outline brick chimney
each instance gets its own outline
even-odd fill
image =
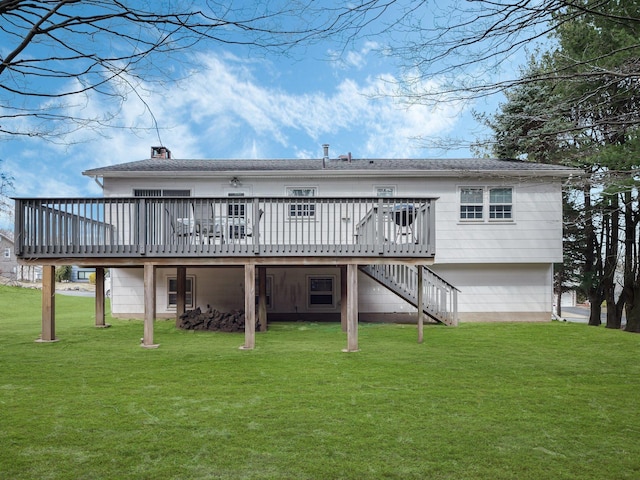
[[[163,146],[152,146],[151,149],[151,159],[170,159],[171,157],[171,151],[167,148]]]

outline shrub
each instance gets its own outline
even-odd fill
[[[70,265],[62,265],[64,266],[57,267],[55,273],[55,282],[69,281],[71,280],[72,268]]]

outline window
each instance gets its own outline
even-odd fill
[[[312,197],[316,195],[316,187],[287,187],[287,195],[294,197]]]
[[[4,258],[10,258],[11,256],[11,248],[8,248],[8,247],[4,249],[4,253],[3,254]]]
[[[162,196],[167,197],[189,197],[192,195],[191,194],[190,190],[174,189],[164,189],[162,192]]]
[[[234,203],[228,205],[228,216],[231,217],[240,218],[244,218],[245,216],[246,207],[245,204],[238,204]]]
[[[464,187],[460,189],[460,220],[469,221],[513,221],[513,187]],[[488,211],[488,219],[484,212]]]
[[[292,217],[315,217],[315,204],[300,200],[296,202],[292,202],[289,207],[289,215]],[[299,197],[303,198],[308,197],[314,197],[316,194],[316,187],[287,187],[287,195],[291,197]]]
[[[159,189],[134,189],[134,196],[137,197],[158,197],[162,196],[162,191]]]
[[[483,220],[483,188],[462,188],[460,191],[460,220]]]
[[[268,309],[272,308],[272,291],[273,275],[266,275],[266,305]],[[257,305],[259,301],[259,291],[258,278],[256,275],[255,288],[256,293],[255,298],[255,304]]]
[[[190,190],[178,189],[134,189],[133,193],[135,197],[190,197],[191,195]]]
[[[395,196],[395,187],[391,186],[376,186],[375,188],[375,192],[377,197],[391,197]]]
[[[491,188],[489,192],[489,216],[490,220],[512,220],[512,188]]]
[[[89,280],[91,274],[96,272],[92,270],[78,270],[77,273],[77,279],[80,280]]]
[[[227,210],[228,238],[231,239],[240,239],[245,238],[246,234],[245,218],[246,214],[246,201],[238,199],[230,199],[227,205]],[[230,197],[244,197],[244,193],[240,192],[234,192],[227,195]]]
[[[168,280],[167,296],[168,294],[168,308],[177,308],[177,277],[168,277],[167,282]],[[195,280],[193,276],[187,276],[186,281],[185,304],[185,308],[194,308],[194,295],[193,293]]]
[[[335,277],[331,276],[310,276],[308,279],[308,296],[309,294],[308,302],[310,308],[335,307],[334,296],[334,291]]]

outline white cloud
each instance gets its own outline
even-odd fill
[[[394,77],[369,78],[359,82],[352,79],[344,79],[330,89],[299,94],[291,94],[280,89],[261,86],[256,74],[242,63],[225,61],[211,55],[204,60],[208,68],[190,77],[188,89],[174,92],[171,96],[171,110],[187,123],[195,122],[199,125],[210,125],[208,131],[219,137],[238,135],[239,131],[256,139],[272,142],[293,150],[297,149],[296,139],[302,134],[317,143],[334,135],[351,134],[356,144],[367,145],[366,154],[378,156],[407,155],[411,150],[412,139],[421,136],[431,136],[450,130],[462,107],[452,102],[436,107],[418,105],[408,106],[393,96]]]

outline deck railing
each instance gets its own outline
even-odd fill
[[[19,258],[86,257],[134,257],[245,256],[250,255],[279,256],[364,256],[433,257],[435,253],[435,216],[434,199],[425,197],[382,198],[330,197],[136,197],[132,198],[84,198],[66,199],[16,198],[16,222],[15,229],[16,251]]]
[[[418,307],[418,269],[423,268],[423,301],[422,308],[431,317],[445,324],[454,326],[458,324],[458,289],[430,269],[423,266],[416,267],[399,264],[389,264],[385,265],[368,265],[362,268],[366,273],[415,306]]]

